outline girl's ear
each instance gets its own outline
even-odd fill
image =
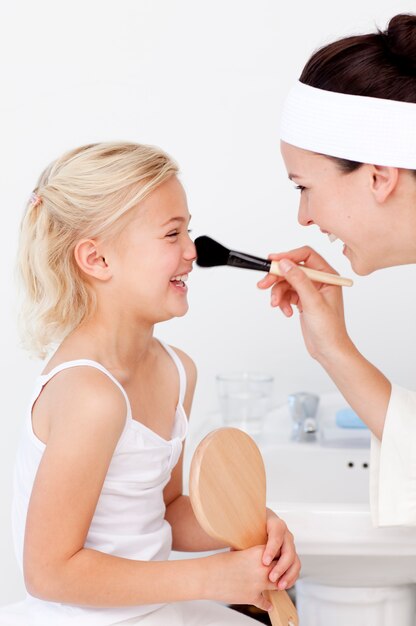
[[[386,201],[396,189],[398,183],[399,173],[399,168],[392,167],[372,165],[372,183],[371,185],[372,191],[377,202],[382,203]]]
[[[105,258],[100,251],[98,243],[96,241],[89,239],[82,239],[76,245],[74,251],[74,257],[78,266],[85,274],[102,281],[107,281],[111,276],[110,268],[106,262]]]

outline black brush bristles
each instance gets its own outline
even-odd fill
[[[196,238],[194,242],[196,247],[197,255],[196,263],[202,267],[207,267],[223,265],[227,265],[228,258],[230,250],[225,247],[208,236],[201,236]]]
[[[202,267],[208,267],[224,265],[268,272],[270,268],[271,262],[262,258],[229,249],[220,244],[208,236],[200,236],[195,239],[195,243],[197,254],[197,258],[196,263]]]

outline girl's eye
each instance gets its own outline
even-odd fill
[[[168,232],[167,237],[176,237],[181,234],[180,233],[179,231],[173,231],[169,233]],[[187,233],[189,234],[193,231],[191,229],[187,229]]]
[[[300,191],[301,192],[305,190],[305,187],[301,185],[297,185],[296,184],[295,189]]]

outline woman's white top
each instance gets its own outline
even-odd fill
[[[14,497],[12,514],[15,549],[19,563],[22,568],[25,524],[29,501],[35,476],[46,446],[34,435],[31,416],[33,405],[45,384],[57,373],[68,368],[82,366],[94,367],[110,378],[120,390],[126,401],[126,422],[110,463],[94,515],[86,538],[85,547],[116,556],[143,561],[158,560],[167,560],[171,552],[172,540],[171,527],[165,519],[165,508],[163,491],[180,456],[188,422],[183,406],[186,384],[185,370],[177,354],[168,345],[162,344],[176,364],[179,374],[180,390],[171,439],[166,440],[141,423],[133,419],[127,394],[119,382],[100,363],[84,359],[63,363],[47,374],[39,376],[27,414],[15,468]],[[145,605],[114,608],[87,608],[39,600],[28,595],[24,605],[20,604],[19,612],[27,610],[26,619],[16,623],[44,626],[50,625],[57,626],[69,624],[86,625],[107,625],[150,612],[163,605]]]
[[[373,521],[376,526],[393,526],[397,525],[416,526],[416,393],[393,384],[381,443],[373,434],[371,439],[370,480],[370,496]]]

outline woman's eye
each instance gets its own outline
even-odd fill
[[[297,185],[296,184],[295,189],[300,191],[301,192],[305,190],[305,187],[301,185]]]

